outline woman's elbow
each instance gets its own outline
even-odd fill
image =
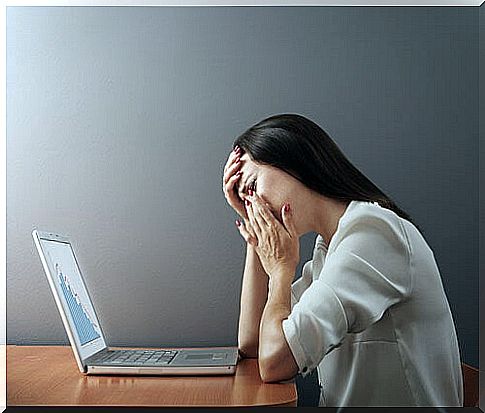
[[[258,356],[258,345],[253,345],[241,344],[238,346],[239,354],[244,358],[257,358]]]
[[[292,356],[290,356],[292,360],[289,362],[288,358],[283,359],[271,358],[259,358],[258,361],[260,375],[263,382],[268,383],[280,382],[281,381],[291,379],[297,374],[298,368]]]

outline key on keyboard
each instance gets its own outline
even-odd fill
[[[166,365],[174,358],[177,353],[177,350],[109,350],[100,357],[97,361],[107,364],[120,365],[120,364],[135,365]]]

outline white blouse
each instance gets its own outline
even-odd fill
[[[317,368],[321,391],[320,406],[463,406],[463,390],[460,353],[453,319],[433,252],[414,225],[391,211],[381,207],[377,203],[351,201],[339,222],[327,250],[321,236],[317,236],[312,259],[304,265],[302,275],[292,286],[292,312],[282,325],[287,342],[303,376]]]

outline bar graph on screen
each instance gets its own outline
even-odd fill
[[[81,346],[100,337],[98,330],[99,328],[91,319],[88,312],[81,302],[81,300],[76,292],[72,287],[67,276],[63,274],[58,262],[55,266],[58,279],[65,299],[71,314],[79,339]]]

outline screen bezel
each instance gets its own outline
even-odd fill
[[[68,237],[56,233],[34,230],[32,234],[43,265],[45,273],[48,279],[51,290],[53,294],[65,328],[79,368],[81,372],[86,372],[87,368],[85,360],[107,347],[102,328],[90,295],[85,283],[74,249]],[[55,275],[51,273],[51,269],[47,262],[46,255],[42,245],[41,240],[57,242],[68,244],[74,257],[76,266],[79,272],[81,284],[85,290],[92,307],[96,321],[99,327],[101,337],[82,346],[76,340],[64,307],[58,292],[56,285]],[[91,348],[89,352],[82,355],[86,350],[85,346],[89,346]]]

